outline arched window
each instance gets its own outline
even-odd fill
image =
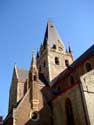
[[[67,125],[74,125],[74,119],[72,107],[71,100],[68,98],[67,97],[65,104],[66,115],[67,121]]]
[[[34,81],[36,81],[37,77],[36,79],[36,75],[34,75]]]
[[[59,58],[57,57],[55,57],[55,64],[58,65],[59,65]]]
[[[73,84],[74,84],[74,80],[73,76],[70,76],[70,83]]]
[[[92,67],[91,64],[87,62],[85,65],[85,68],[88,73],[91,69],[92,71]]]
[[[56,49],[56,45],[54,43],[52,47],[54,49]]]
[[[69,60],[66,59],[65,62],[65,64],[68,68],[69,64]]]

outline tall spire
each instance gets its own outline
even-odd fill
[[[55,45],[58,41],[63,45],[64,48],[64,46],[63,41],[61,39],[55,27],[51,21],[48,21],[45,34],[44,38],[44,42],[42,43],[46,43],[50,45],[51,46]]]

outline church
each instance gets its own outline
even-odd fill
[[[79,59],[74,60],[71,48],[70,46],[68,50],[65,49],[64,43],[60,37],[55,27],[51,21],[48,21],[45,33],[43,42],[40,47],[40,49],[37,53],[37,55],[35,55],[33,51],[32,55],[32,59],[31,63],[30,68],[29,70],[26,70],[15,65],[14,67],[12,79],[10,87],[9,96],[9,102],[8,113],[4,121],[4,125],[94,125],[94,45],[92,46],[78,58]]]

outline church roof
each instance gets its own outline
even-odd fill
[[[44,39],[44,44],[46,42],[51,46],[52,46],[57,43],[57,41],[61,42],[64,47],[63,42],[60,37],[55,27],[51,21],[48,21],[45,34]]]
[[[20,68],[16,66],[15,67],[16,73],[18,81],[23,82],[27,81],[25,80],[28,79],[28,70],[22,69],[24,68]],[[39,74],[39,78],[41,86],[43,83],[44,85],[48,85],[48,83],[45,78],[43,74],[41,74],[43,73]]]
[[[18,81],[25,82],[26,80],[27,78],[28,80],[28,71],[22,68],[18,68],[16,65],[16,69],[15,67],[17,76]]]

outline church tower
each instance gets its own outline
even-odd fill
[[[39,71],[39,73],[44,75],[45,78],[50,86],[52,85],[52,80],[58,75],[67,67],[73,62],[73,58],[71,49],[70,46],[68,51],[65,50],[65,48],[64,44],[59,35],[55,27],[52,23],[51,21],[48,21],[45,34],[43,44],[41,44],[40,50],[38,54],[37,52],[37,63]]]

